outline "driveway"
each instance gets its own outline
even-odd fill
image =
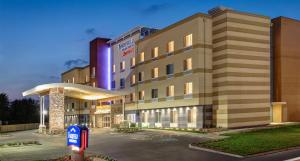
[[[158,130],[145,131],[132,134],[126,134],[116,133],[108,129],[96,129],[91,132],[90,136],[89,147],[86,151],[86,154],[103,154],[108,155],[119,161],[224,161],[253,160],[269,160],[276,161],[297,157],[300,151],[284,152],[281,154],[272,154],[264,156],[241,159],[236,158],[219,154],[201,151],[189,149],[188,144],[195,142],[200,142],[208,140],[200,135],[192,135],[179,132],[157,131]],[[0,161],[21,160],[35,160],[56,158],[64,155],[69,154],[69,150],[66,146],[66,140],[64,135],[57,136],[41,135],[32,130],[28,131],[9,133],[4,135],[0,135],[0,143],[22,141],[30,141],[35,140],[39,141],[42,145],[38,145],[18,147],[10,147],[0,148]]]

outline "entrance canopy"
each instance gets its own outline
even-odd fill
[[[64,89],[64,95],[67,96],[80,99],[91,100],[103,99],[113,97],[122,96],[127,94],[129,92],[123,91],[113,91],[94,87],[85,85],[69,83],[50,83],[52,84],[47,84],[39,85],[33,88],[22,93],[24,95],[22,96],[39,95],[45,95],[49,94],[50,89],[61,88],[59,89]]]

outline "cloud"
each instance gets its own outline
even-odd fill
[[[159,4],[155,4],[151,5],[146,8],[145,7],[142,11],[143,14],[151,14],[156,13],[163,10],[168,9],[170,6],[170,4],[166,3],[163,3]]]
[[[74,67],[77,66],[82,66],[88,64],[88,62],[82,59],[72,59],[74,60],[69,60],[64,63],[64,65],[68,68]]]
[[[87,28],[85,31],[86,34],[89,35],[96,35],[97,33],[96,34],[96,29],[94,28]]]

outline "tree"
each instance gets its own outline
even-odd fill
[[[0,93],[0,121],[7,121],[9,116],[8,117],[9,113],[9,100],[7,94],[3,93]]]
[[[20,100],[13,100],[15,101],[11,102],[10,111],[10,120],[12,121],[11,123],[19,124],[20,123],[34,123],[39,122],[39,105],[36,100],[30,99],[22,99]]]

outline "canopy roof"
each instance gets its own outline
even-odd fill
[[[38,95],[44,95],[49,93],[50,89],[55,88],[63,88],[65,96],[67,96],[75,98],[91,100],[103,99],[113,97],[125,95],[130,92],[124,91],[113,91],[100,88],[97,88],[90,86],[78,84],[68,83],[50,83],[52,84],[47,84],[39,85],[29,90],[22,92],[23,96]]]

